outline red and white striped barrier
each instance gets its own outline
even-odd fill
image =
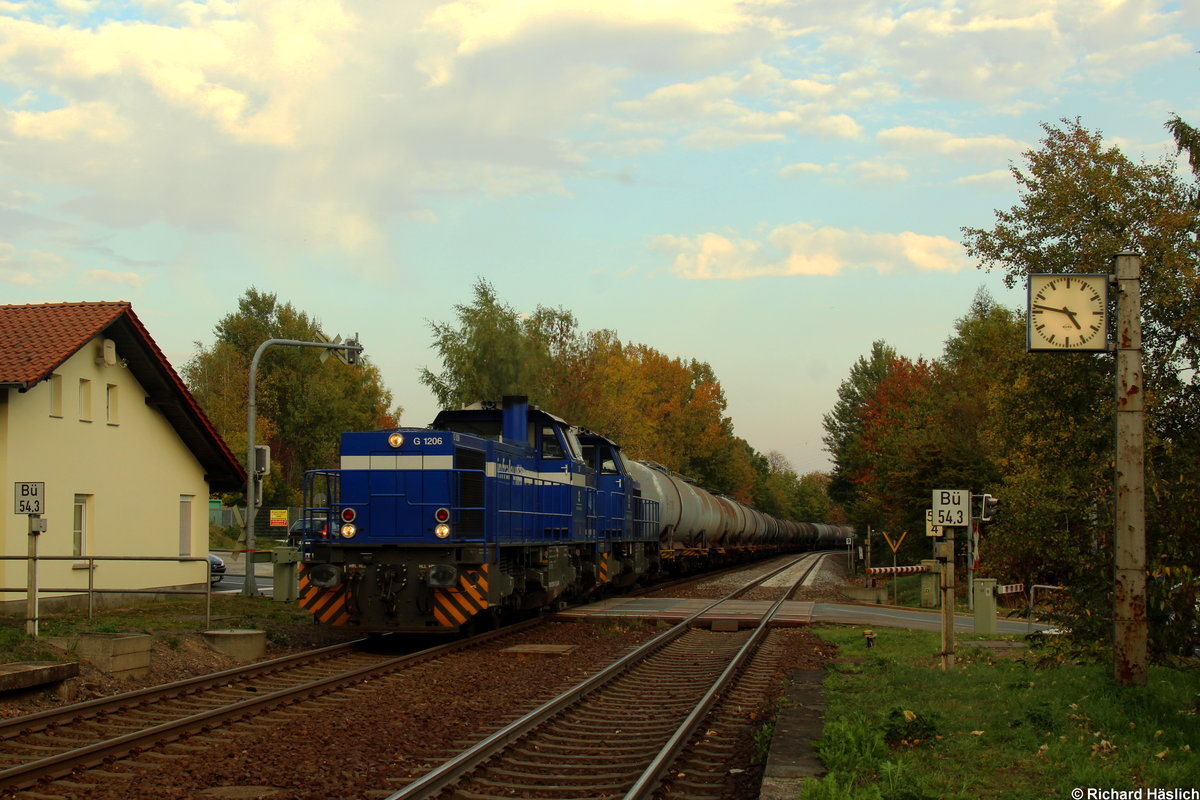
[[[1009,594],[1023,593],[1025,590],[1024,584],[1014,584],[998,586],[995,593],[1002,595]]]
[[[889,567],[871,568],[867,570],[867,576],[881,576],[900,575],[922,573],[928,571],[926,567],[921,565],[914,566],[905,566]]]

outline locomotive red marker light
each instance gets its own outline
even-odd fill
[[[344,508],[341,513],[342,520],[347,523],[353,522],[356,518],[356,511],[352,508]]]
[[[450,518],[450,511],[446,508],[440,508],[435,511],[435,520],[439,523],[447,523]]]

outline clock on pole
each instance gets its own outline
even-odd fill
[[[1069,351],[1104,352],[1110,348],[1107,340],[1110,276],[1106,274],[1070,274],[1030,274],[1028,284],[1027,351]]]

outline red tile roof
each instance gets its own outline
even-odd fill
[[[115,340],[126,366],[147,392],[146,403],[160,410],[204,467],[212,490],[235,490],[245,483],[244,470],[127,302],[85,302],[30,305],[0,305],[0,385],[15,385],[22,392],[48,378],[55,370],[94,338],[102,334]]]
[[[0,383],[19,384],[24,390],[47,378],[58,367],[124,312],[133,313],[129,302],[83,303],[0,306]]]

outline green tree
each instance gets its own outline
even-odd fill
[[[1077,121],[1064,120],[1060,126],[1043,125],[1045,136],[1039,148],[1025,153],[1025,167],[1011,167],[1020,189],[1020,203],[1006,211],[996,211],[996,225],[989,229],[963,228],[966,249],[985,269],[1002,268],[1011,286],[1030,273],[1108,272],[1113,254],[1131,249],[1142,254],[1143,352],[1147,418],[1147,536],[1151,573],[1186,569],[1195,575],[1198,557],[1194,542],[1194,506],[1200,495],[1200,424],[1200,215],[1194,190],[1169,157],[1151,163],[1131,161]],[[1039,568],[1070,576],[1077,608],[1074,625],[1086,628],[1092,611],[1108,601],[1106,574],[1111,483],[1112,364],[1107,356],[1072,355],[1025,358],[1014,367],[1012,390],[997,403],[1012,416],[1007,428],[992,431],[1008,460],[1002,466],[1018,507],[1040,510],[1042,529],[1065,532],[1060,546],[1047,542],[1038,559]],[[1181,148],[1193,155],[1191,129],[1180,121],[1174,128]],[[1152,645],[1161,650],[1170,631],[1152,627]],[[1189,620],[1176,616],[1173,625],[1195,626],[1194,606]],[[1027,430],[1032,438],[1014,439],[1017,430]]]
[[[514,308],[500,300],[493,286],[481,277],[474,286],[474,301],[469,305],[455,305],[458,324],[431,322],[435,345],[443,363],[443,371],[437,374],[425,367],[420,376],[443,407],[456,408],[480,401],[500,401],[505,395],[526,394],[534,404],[545,405],[555,387],[554,358],[573,344],[575,321],[568,311],[540,308],[525,320]]]
[[[897,356],[895,349],[880,340],[873,343],[869,357],[860,357],[851,367],[848,377],[839,385],[837,401],[831,411],[822,418],[826,433],[823,440],[834,464],[828,493],[833,501],[845,507],[852,517],[864,523],[878,525],[882,521],[875,516],[857,517],[851,509],[860,498],[856,479],[871,468],[870,460],[863,448],[862,435],[867,407],[876,390],[888,375],[892,363]]]
[[[306,470],[335,467],[341,432],[395,426],[400,413],[375,366],[365,357],[360,357],[358,366],[350,367],[331,357],[322,363],[315,348],[269,347],[260,359],[256,391],[256,439],[271,446],[272,470],[264,484],[264,503],[295,506],[301,502],[302,476]],[[183,367],[183,377],[212,422],[237,454],[246,451],[248,371],[252,356],[262,342],[274,337],[314,342],[320,323],[287,303],[281,303],[275,294],[251,288],[238,300],[238,310],[223,317],[215,327],[213,345],[196,342],[197,354]]]

